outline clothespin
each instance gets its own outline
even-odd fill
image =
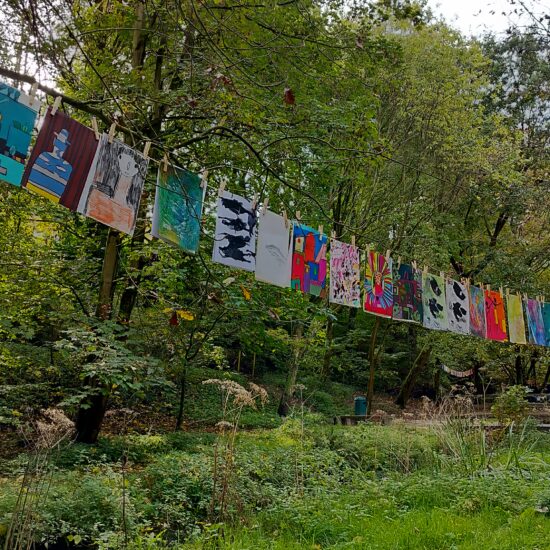
[[[491,285],[489,284],[486,285],[486,290],[490,292],[491,290]]]
[[[398,256],[397,262],[397,266],[400,267],[401,263],[401,256]]]
[[[296,211],[296,219],[299,223],[301,220],[301,215],[300,211]]]
[[[385,257],[387,262],[389,262],[391,251],[389,248],[386,252]]]
[[[445,280],[446,280],[446,277],[444,272],[442,271],[440,271],[439,276]]]
[[[428,267],[429,266],[425,265],[423,267],[423,274],[426,275],[428,274]]]
[[[146,159],[150,158],[149,157],[149,153],[151,145],[151,141],[147,141],[145,144],[143,152],[143,157]]]
[[[54,116],[59,108],[61,104],[61,96],[57,96],[54,101],[51,111],[51,115]]]
[[[269,201],[269,197],[266,197],[263,204],[262,215],[265,215],[267,212]]]
[[[509,298],[510,294],[510,290],[507,286],[505,289],[505,294],[507,299]]]
[[[527,293],[525,293],[523,294],[523,298],[526,302],[528,300],[528,296]]]
[[[38,90],[38,83],[36,82],[34,82],[31,87],[29,98],[29,105],[33,106],[32,105],[34,102],[37,90]]]
[[[504,293],[503,288],[502,286],[499,287],[499,292],[502,299],[504,297]]]
[[[335,240],[336,238],[336,233],[333,229],[331,232],[331,240]]]
[[[204,190],[207,186],[208,169],[205,169],[201,174],[201,180],[200,187]],[[164,156],[167,158],[167,155]]]
[[[365,250],[367,258],[367,262],[370,255],[370,244],[367,244]]]
[[[355,235],[352,235],[351,238],[351,244],[354,248],[356,245]]]
[[[108,141],[111,145],[113,142],[114,137],[116,130],[116,123],[112,123],[112,124],[109,130],[108,137]]]
[[[218,191],[218,195],[219,197],[223,196],[224,190],[225,192],[226,181],[227,180],[223,179],[220,184]]]
[[[289,227],[289,223],[288,217],[285,209],[284,211],[284,208],[282,213],[285,226],[285,228],[287,228]]]
[[[95,137],[95,139],[99,141],[100,137],[99,129],[98,128],[97,118],[94,115],[91,120],[92,125],[92,129],[94,133]]]
[[[251,205],[252,209],[255,210],[258,202],[258,193],[255,193],[253,197],[253,199]]]
[[[318,227],[318,231],[320,235],[320,239],[324,238],[323,237],[323,225],[319,225]]]
[[[168,161],[168,156],[166,152],[163,157],[162,165],[163,167],[163,172],[167,172],[168,170],[168,166],[169,162]]]
[[[417,267],[417,263],[416,260],[413,260],[411,263],[411,264],[414,270],[415,269],[416,271]]]

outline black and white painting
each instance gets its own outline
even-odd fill
[[[448,330],[447,309],[445,295],[445,282],[443,277],[427,273],[425,273],[422,280],[423,296],[423,326],[429,329],[436,330]]]
[[[447,309],[448,327],[450,331],[461,334],[470,334],[469,300],[468,291],[465,285],[458,281],[450,279],[446,283],[446,295]]]
[[[212,257],[213,261],[232,267],[243,269],[249,271],[255,271],[256,261],[255,255],[257,216],[256,210],[250,201],[237,195],[224,191],[222,195],[218,198],[214,248]]]
[[[258,244],[257,249],[255,278],[260,281],[272,284],[281,287],[290,287],[292,259],[292,234],[293,224],[281,216],[269,211],[261,213],[259,217]]]

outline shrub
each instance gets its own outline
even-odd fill
[[[520,424],[526,419],[528,407],[527,403],[525,399],[527,391],[525,387],[521,386],[512,386],[505,392],[497,397],[491,410],[499,422],[507,426],[514,424]]]

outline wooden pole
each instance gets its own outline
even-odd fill
[[[371,335],[370,345],[369,352],[369,379],[367,395],[367,416],[370,416],[372,412],[372,405],[374,389],[375,367],[375,352],[377,336],[381,321],[381,317],[377,317],[375,321]]]

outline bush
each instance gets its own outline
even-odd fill
[[[505,392],[497,397],[491,409],[498,421],[502,424],[508,426],[512,424],[520,424],[526,419],[528,408],[527,403],[525,399],[527,392],[526,388],[522,386],[512,386]]]

